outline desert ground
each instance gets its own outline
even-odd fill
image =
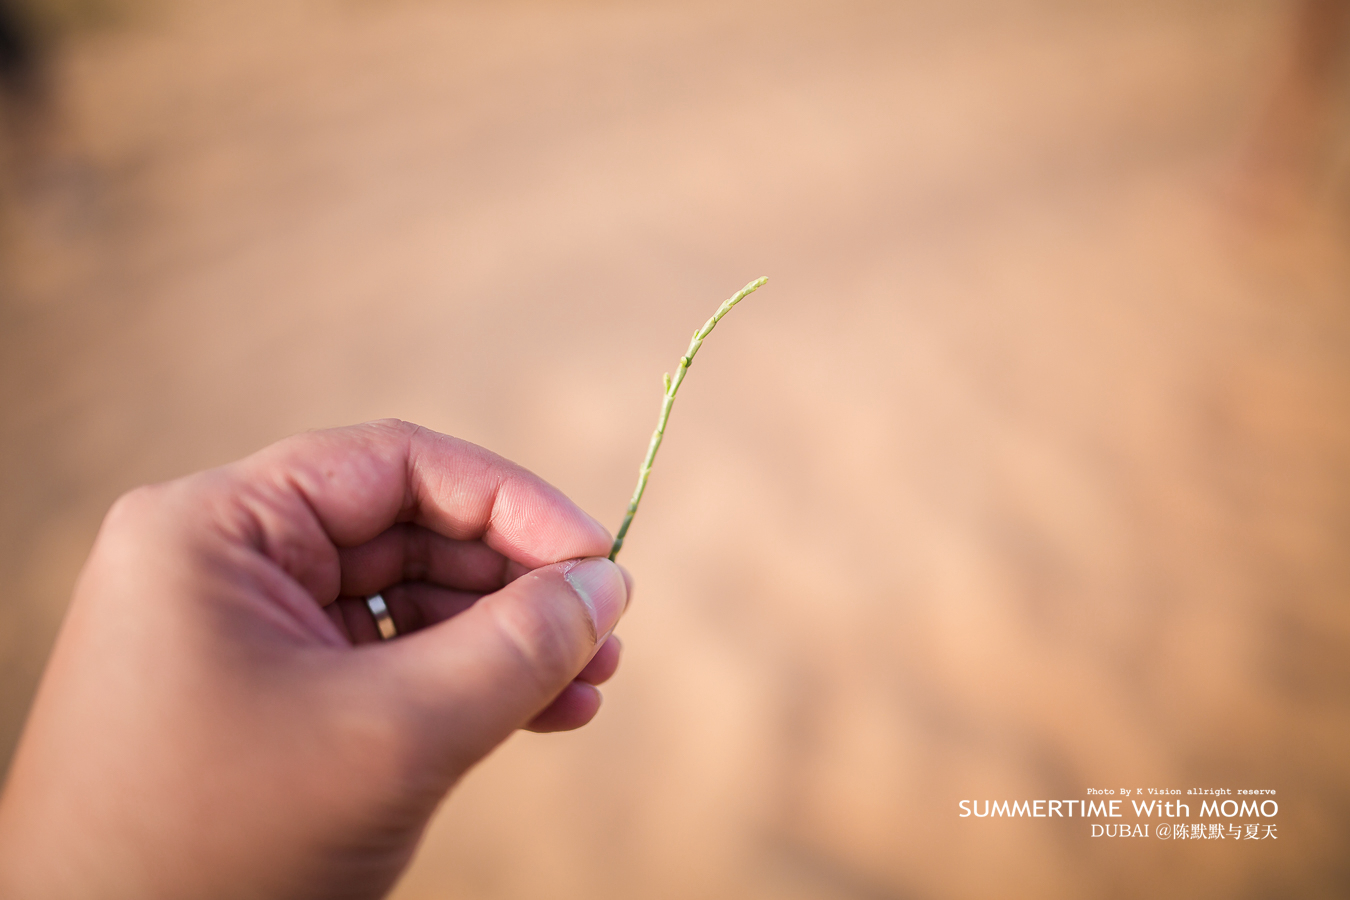
[[[637,578],[636,603],[620,628],[626,658],[596,722],[573,735],[518,735],[465,780],[439,814],[395,898],[545,898],[1335,898],[1350,892],[1350,179],[1350,94],[1341,64],[1303,106],[1298,128],[1276,115],[1288,90],[1293,7],[1273,2],[459,2],[346,0],[108,3],[53,35],[33,76],[5,100],[0,220],[0,761],[11,752],[78,570],[108,504],[127,488],[226,462],[295,431],[395,415],[474,441],[533,469],[617,528],[658,408],[661,380],[716,303],[757,275],[771,281],[718,327],[688,377],[623,560]],[[1276,788],[1279,838],[1253,842],[1092,839],[1082,821],[960,819],[961,799],[1082,798],[1087,788]]]

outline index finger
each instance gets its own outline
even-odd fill
[[[313,532],[304,525],[308,518],[335,547],[352,547],[370,540],[399,522],[413,522],[454,540],[478,540],[527,570],[569,559],[607,555],[611,539],[607,530],[558,490],[529,471],[477,445],[398,420],[381,421],[297,435],[273,445],[236,464],[242,497],[259,529],[260,548],[304,583],[309,581],[291,563],[304,567],[303,558],[313,562]]]

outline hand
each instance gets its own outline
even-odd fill
[[[597,712],[601,684],[618,666],[619,643],[609,635],[626,606],[631,580],[605,557],[611,540],[605,529],[541,479],[479,447],[400,422],[388,421],[292,437],[233,465],[129,493],[110,510],[78,583],[0,802],[0,895],[9,898],[321,898],[382,896],[406,866],[430,814],[462,774],[520,726],[542,731],[578,728]],[[363,597],[381,590],[401,636],[383,643]]]

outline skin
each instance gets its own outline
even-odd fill
[[[632,579],[605,557],[612,542],[607,530],[535,475],[477,446],[402,422],[385,421],[291,437],[235,464],[129,493],[110,510],[79,580],[0,800],[0,896],[8,898],[370,898],[384,896],[407,865],[430,815],[461,775],[517,729],[568,730],[586,724],[599,709],[598,685],[614,674],[621,646],[610,633],[627,605]],[[382,590],[401,636],[382,642],[363,597]]]

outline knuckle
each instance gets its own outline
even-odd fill
[[[104,519],[104,529],[111,531],[119,531],[135,527],[145,522],[151,515],[157,503],[158,488],[154,486],[140,486],[124,493],[113,502]]]

